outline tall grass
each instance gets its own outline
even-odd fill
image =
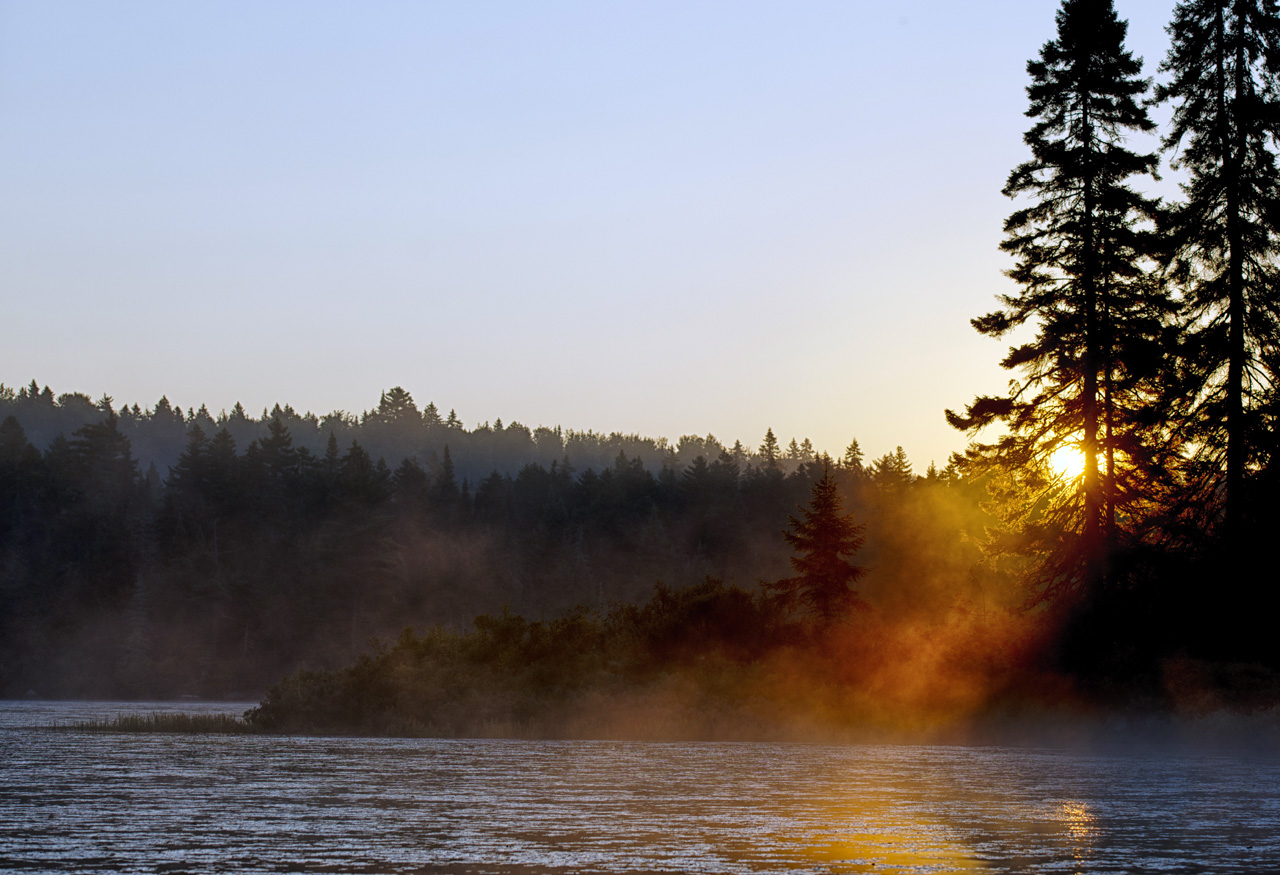
[[[149,714],[117,714],[113,719],[94,719],[63,724],[56,724],[51,728],[81,731],[125,733],[241,734],[253,733],[259,731],[239,716],[228,714],[195,714],[175,712],[153,712]]]

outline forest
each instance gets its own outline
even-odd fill
[[[1276,578],[1268,542],[1277,530],[1280,298],[1276,260],[1280,210],[1280,13],[1270,0],[1185,0],[1174,9],[1168,53],[1152,78],[1125,46],[1127,27],[1109,0],[1063,0],[1053,36],[1028,63],[1027,160],[1011,170],[1004,192],[1013,202],[1001,245],[1013,263],[996,310],[971,320],[974,330],[1006,343],[1007,392],[981,396],[944,415],[971,443],[944,466],[919,475],[901,450],[866,461],[856,439],[836,458],[768,431],[757,448],[689,435],[677,441],[488,422],[471,429],[395,386],[367,413],[317,416],[278,406],[259,415],[175,409],[163,398],[150,410],[38,387],[0,388],[0,693],[57,696],[267,696],[250,718],[265,729],[461,733],[484,723],[546,732],[553,712],[587,733],[610,723],[672,707],[713,734],[725,725],[775,725],[780,718],[843,724],[955,719],[1042,706],[1257,710],[1280,703],[1280,651],[1264,601]],[[1166,166],[1182,195],[1164,201],[1147,194]],[[1163,131],[1151,118],[1160,106],[1171,112]]]
[[[5,560],[3,655],[4,694],[170,696],[257,692],[289,670],[340,666],[365,649],[373,637],[396,637],[404,627],[468,626],[477,614],[506,610],[535,619],[552,619],[577,606],[602,610],[647,599],[658,582],[677,590],[714,578],[752,589],[787,572],[789,550],[781,532],[823,469],[806,440],[783,448],[770,430],[757,449],[722,445],[713,437],[684,436],[678,443],[486,424],[470,429],[440,421],[399,387],[382,394],[377,408],[342,420],[344,445],[316,419],[274,410],[255,421],[234,410],[213,420],[171,408],[163,399],[148,411],[120,410],[34,387],[0,392],[0,475],[7,500],[0,528]],[[866,583],[895,614],[925,614],[949,607],[978,552],[965,538],[982,492],[949,468],[917,477],[901,449],[865,463],[856,439],[829,469],[860,516],[875,520],[861,555],[880,569]],[[133,446],[177,454],[163,477]],[[36,434],[62,423],[75,430],[56,434],[41,451],[26,436],[27,422]],[[476,480],[460,474],[492,466]],[[389,452],[375,460],[366,446]]]

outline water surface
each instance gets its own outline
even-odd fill
[[[101,734],[47,729],[51,723],[158,710],[243,712],[243,705],[0,702],[0,870],[23,872],[216,872],[487,873],[726,872],[1252,872],[1280,870],[1280,759],[1261,751],[1232,753],[1134,747],[1100,753],[1077,750],[1000,747],[356,739]]]

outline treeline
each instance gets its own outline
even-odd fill
[[[34,381],[18,390],[0,383],[0,421],[11,415],[18,419],[31,443],[43,451],[59,435],[66,436],[113,413],[119,430],[128,440],[143,472],[162,480],[186,446],[190,428],[197,425],[209,438],[225,429],[239,448],[266,437],[272,421],[285,424],[295,445],[319,457],[333,437],[343,449],[357,440],[374,459],[382,459],[393,468],[408,457],[429,468],[439,463],[445,448],[449,447],[457,478],[474,484],[494,470],[513,475],[530,462],[547,466],[568,456],[579,469],[609,467],[620,452],[656,471],[669,464],[687,465],[700,455],[712,459],[727,448],[741,466],[758,463],[758,453],[738,441],[728,447],[712,436],[685,435],[672,445],[667,439],[541,426],[530,428],[518,422],[486,421],[468,430],[453,409],[443,416],[433,402],[420,409],[410,394],[399,386],[382,393],[377,406],[358,415],[337,410],[321,416],[298,412],[286,402],[252,417],[240,403],[213,416],[204,405],[184,411],[163,397],[149,410],[136,404],[117,407],[109,395],[94,401],[78,391],[58,394]],[[778,461],[788,472],[816,457],[810,439],[791,439],[788,446],[777,448]]]
[[[607,464],[577,466],[574,442],[547,428],[559,451],[547,462],[526,459],[513,474],[497,468],[472,481],[460,476],[450,440],[436,453],[422,445],[392,466],[352,435],[390,441],[392,409],[412,418],[404,433],[430,433],[408,393],[394,389],[342,444],[335,428],[317,453],[295,440],[288,415],[268,416],[259,434],[243,445],[235,438],[233,415],[206,430],[203,415],[185,415],[162,404],[142,415],[95,407],[96,419],[37,448],[16,414],[0,421],[0,689],[6,695],[225,695],[260,691],[288,671],[338,666],[366,648],[373,637],[395,637],[404,627],[468,627],[475,615],[507,608],[532,620],[553,618],[578,605],[601,609],[648,599],[656,580],[678,589],[712,576],[750,589],[788,574],[787,517],[807,500],[823,461],[812,455],[789,458],[770,432],[754,452],[687,437],[674,449],[652,440],[653,465],[621,448]],[[861,558],[871,570],[860,586],[868,600],[891,616],[923,616],[956,608],[995,610],[1017,597],[976,583],[971,573],[985,516],[978,507],[984,488],[950,468],[916,476],[901,449],[866,465],[855,441],[832,469],[843,498],[868,528]],[[167,471],[142,470],[127,431],[182,426],[185,444]],[[31,390],[13,393],[9,409],[43,409],[42,423],[85,412],[82,397]],[[492,428],[450,432],[469,453],[499,433]],[[539,445],[521,437],[522,452]]]

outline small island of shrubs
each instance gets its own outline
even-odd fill
[[[434,627],[420,636],[406,630],[394,644],[380,646],[343,670],[298,673],[273,686],[260,706],[246,713],[248,725],[266,732],[389,736],[756,739],[832,737],[832,733],[937,725],[978,708],[1002,672],[997,654],[982,642],[1014,645],[1006,630],[983,625],[978,617],[933,643],[891,632],[865,613],[828,625],[778,614],[777,597],[764,589],[751,593],[712,578],[680,591],[658,585],[648,604],[618,606],[602,615],[580,609],[545,623],[510,614],[478,617],[469,633]],[[940,662],[927,668],[906,661],[905,646],[919,646],[921,657]]]

